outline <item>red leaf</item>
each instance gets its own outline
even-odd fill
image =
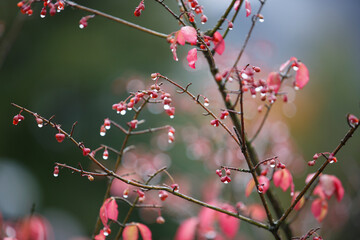
[[[300,210],[301,208],[305,202],[305,200],[304,196],[302,197],[301,198],[295,206],[295,208],[294,206],[295,210]],[[298,196],[300,192],[297,191],[297,193],[296,191],[292,198],[292,203],[294,202],[297,196]]]
[[[311,206],[311,210],[314,216],[317,220],[319,222],[321,222],[325,217],[327,213],[328,208],[328,204],[327,201],[320,198],[314,200]]]
[[[269,88],[271,88],[276,94],[279,90],[281,85],[281,78],[279,73],[277,72],[273,72],[269,73],[267,80],[267,84]]]
[[[181,223],[181,224],[178,229],[175,236],[175,240],[194,240],[196,228],[198,224],[198,219],[194,217],[192,218],[190,218]]]
[[[301,89],[308,83],[309,79],[309,72],[306,66],[301,62],[299,62],[298,65],[298,69],[296,74],[295,85],[297,87],[300,89]]]
[[[213,36],[213,39],[212,40],[215,46],[215,51],[221,56],[225,49],[225,41],[223,39],[222,35],[217,31],[216,31]]]
[[[179,32],[180,32],[185,40],[191,44],[196,44],[197,42],[197,34],[196,29],[190,26],[185,26],[181,28]],[[180,44],[183,45],[185,44]]]
[[[150,230],[146,225],[140,223],[137,223],[136,227],[137,226],[139,230],[143,240],[152,240],[152,234]]]
[[[333,181],[333,183],[335,186],[335,192],[337,199],[337,201],[341,201],[344,195],[344,189],[341,182],[337,177],[333,176],[331,176]]]
[[[138,238],[138,230],[136,225],[129,225],[125,227],[122,234],[123,240],[137,240]]]
[[[289,170],[287,169],[283,169],[279,170],[274,173],[273,180],[275,186],[277,187],[281,186],[279,187],[284,191],[286,191],[292,184],[293,186],[293,179],[291,174]]]
[[[116,202],[114,198],[109,198],[107,199],[106,199],[100,209],[100,218],[102,222],[105,227],[108,227],[108,219],[117,220],[118,214],[118,207]]]
[[[326,174],[323,174],[320,178],[320,186],[322,191],[328,200],[334,194],[335,190],[335,184],[334,186],[333,180],[331,176]]]
[[[238,231],[240,224],[240,220],[236,218],[223,213],[219,213],[218,217],[219,221],[220,228],[221,230],[227,238],[232,239],[235,237]],[[232,206],[228,204],[224,204],[222,208],[228,211],[236,213],[236,209]]]
[[[189,67],[193,68],[194,70],[195,68],[195,63],[197,60],[197,50],[198,49],[194,48],[190,50],[189,51],[187,57],[187,59]]]
[[[247,0],[245,0],[245,5],[246,13],[246,17],[248,17],[251,13],[251,6],[249,1]]]

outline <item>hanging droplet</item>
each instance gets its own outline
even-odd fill
[[[40,14],[41,19],[42,18],[45,18],[46,15]]]
[[[275,160],[271,160],[270,163],[270,167],[273,168],[277,165],[276,164]]]
[[[260,189],[258,189],[258,193],[260,193],[260,194],[264,192]]]
[[[120,111],[121,116],[122,115],[125,115],[126,114],[126,110],[124,110]]]
[[[173,119],[174,117],[174,115],[171,115],[170,118]]]
[[[164,109],[166,110],[170,109],[170,105],[166,105],[168,104],[164,105]]]
[[[123,197],[126,198],[128,198],[129,194],[129,189],[125,189],[123,193]]]
[[[298,71],[299,67],[295,65],[292,67],[294,71]]]
[[[83,24],[79,24],[79,28],[82,29],[84,28],[84,25]]]
[[[210,103],[206,102],[205,101],[204,106],[209,106],[209,104]]]
[[[60,167],[56,166],[55,165],[53,175],[54,177],[58,177],[59,175],[59,168]]]

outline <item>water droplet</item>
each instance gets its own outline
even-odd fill
[[[263,193],[263,191],[259,189],[258,188],[258,193],[261,193],[259,194]]]
[[[242,78],[247,79],[248,77],[248,75],[244,73],[242,73],[241,76]]]
[[[108,155],[103,155],[103,159],[106,160],[108,159]]]
[[[58,173],[54,173],[53,175],[54,177],[58,177],[60,175]]]
[[[44,127],[43,126],[42,122],[41,124],[38,124],[39,129],[40,128]]]
[[[125,115],[126,114],[126,110],[122,110],[120,113],[121,115]]]
[[[273,168],[276,166],[275,162],[273,163],[272,164],[271,162],[270,167]]]
[[[46,15],[41,14],[40,16],[41,18],[45,18]]]
[[[105,136],[107,134],[104,132],[100,132],[100,136]]]
[[[264,22],[264,18],[259,18],[259,22],[262,22],[260,23]]]
[[[204,106],[209,106],[209,103],[205,102],[207,103],[204,103]]]
[[[298,71],[299,67],[298,69],[298,66],[293,65],[295,66],[292,67],[294,71]]]
[[[164,105],[164,109],[166,110],[170,109],[170,105]]]
[[[61,11],[58,7],[57,12],[59,13]]]
[[[126,193],[124,193],[123,196],[124,198],[128,198],[128,194]]]
[[[256,94],[254,94],[253,93],[252,98],[256,98]]]
[[[106,230],[103,232],[104,236],[108,236],[109,234]]]
[[[170,139],[168,139],[168,143],[171,143],[174,142]]]
[[[111,127],[111,125],[106,125],[105,128],[107,130],[109,130]]]
[[[168,136],[173,136],[175,135],[171,132],[168,132]]]
[[[201,24],[205,24],[205,22],[201,22]]]
[[[173,119],[174,117],[174,115],[171,115],[170,118]]]
[[[330,160],[329,163],[331,164],[335,162],[334,160]]]
[[[80,29],[83,29],[84,27],[83,23],[82,25],[81,23],[79,26]]]
[[[230,31],[234,29],[232,27],[228,29],[230,30]]]
[[[294,87],[295,90],[299,90],[299,87],[297,86]]]
[[[224,182],[224,184],[228,184],[229,183],[226,179]]]

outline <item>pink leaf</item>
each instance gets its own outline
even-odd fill
[[[197,42],[197,34],[196,29],[190,26],[185,26],[181,28],[179,32],[181,32],[185,40],[191,44],[196,44]],[[181,45],[183,45],[182,43]]]
[[[333,176],[331,176],[333,181],[333,183],[335,187],[335,192],[337,199],[337,201],[341,201],[344,195],[344,189],[341,182],[337,177]]]
[[[291,57],[291,58],[281,65],[279,71],[281,72],[288,66],[291,61],[293,61],[297,62],[298,61],[296,57]]]
[[[139,223],[137,223],[137,226],[139,230],[143,240],[152,240],[152,234],[150,230],[146,225]]]
[[[320,185],[323,192],[327,199],[331,199],[329,198],[334,194],[335,190],[335,186],[333,182],[333,180],[331,176],[326,174],[323,174],[320,178]]]
[[[175,34],[175,38],[177,43],[181,45],[184,45],[185,43],[185,38],[182,32],[181,31],[177,31]]]
[[[227,238],[232,239],[235,237],[238,231],[240,224],[240,220],[231,216],[227,215],[223,213],[219,213],[218,217],[219,221],[220,228],[221,230]],[[232,206],[228,204],[225,204],[221,207],[224,209],[228,211],[236,213],[236,209]]]
[[[215,46],[215,51],[221,56],[225,49],[225,41],[223,39],[222,35],[217,31],[216,31],[213,36],[213,39],[212,40]]]
[[[245,5],[246,13],[246,17],[248,17],[251,13],[251,6],[249,1],[247,0],[245,0]]]
[[[240,0],[237,0],[234,4],[234,10],[237,11],[238,11],[238,10],[240,6]]]
[[[281,78],[279,73],[277,72],[273,72],[269,73],[267,80],[267,84],[269,88],[271,88],[276,94],[279,90],[281,85]]]
[[[199,227],[200,231],[205,232],[212,231],[214,227],[213,227],[216,215],[216,212],[213,210],[205,207],[201,209],[198,216],[199,220]],[[211,203],[214,205],[216,205],[216,203]]]
[[[196,228],[198,224],[198,219],[194,217],[192,218],[190,218],[181,223],[181,224],[178,229],[175,236],[175,240],[194,240],[195,238],[195,234]]]
[[[107,208],[108,218],[112,220],[116,221],[118,217],[118,206],[114,198],[111,198],[111,199],[107,205]]]
[[[192,49],[188,52],[187,59],[189,67],[193,68],[194,70],[195,68],[195,63],[197,60],[197,50],[198,49],[194,48]]]
[[[305,198],[303,197],[305,196],[301,197],[297,204],[295,205],[294,209],[298,211],[298,209],[299,211],[305,202]],[[295,192],[292,198],[292,201],[291,202],[293,203],[297,197],[300,193],[301,192],[296,191],[298,192]]]
[[[282,169],[280,170],[279,170],[274,173],[273,180],[275,186],[277,187],[281,186],[279,187],[284,191],[286,191],[293,183],[292,175],[288,169]]]
[[[105,227],[108,227],[108,221],[109,219],[113,220],[117,220],[118,214],[118,207],[116,202],[114,198],[109,198],[107,199],[106,199],[100,209],[100,218],[102,222]]]
[[[320,198],[314,200],[311,206],[311,210],[314,216],[317,220],[319,222],[321,222],[325,217],[327,213],[328,208],[328,204],[327,201]]]
[[[298,69],[296,74],[295,85],[297,87],[300,89],[301,89],[308,83],[309,79],[309,72],[306,66],[301,62],[299,62],[298,65]]]
[[[122,234],[123,240],[137,240],[138,238],[138,230],[136,225],[129,225],[125,227]]]

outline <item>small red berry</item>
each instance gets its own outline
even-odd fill
[[[223,79],[222,74],[218,73],[215,75],[215,80],[219,82]]]
[[[216,174],[220,177],[222,177],[222,173],[221,169],[217,169],[216,172]]]
[[[54,172],[53,173],[54,177],[58,177],[59,173],[59,167],[56,165],[54,168]]]
[[[315,160],[310,161],[308,162],[308,166],[314,166],[315,164]]]
[[[175,183],[170,186],[173,190],[175,192],[179,192],[179,185]]]
[[[168,196],[168,193],[166,191],[160,190],[159,193],[159,195],[158,195],[161,200],[164,201],[165,201]]]
[[[218,119],[215,119],[211,120],[210,124],[216,127],[220,126],[218,125],[220,124]]]
[[[55,136],[57,141],[60,143],[65,139],[65,135],[62,133],[57,133]]]
[[[83,152],[83,156],[85,156],[90,155],[88,154],[92,151],[88,148],[84,147],[82,150]]]

